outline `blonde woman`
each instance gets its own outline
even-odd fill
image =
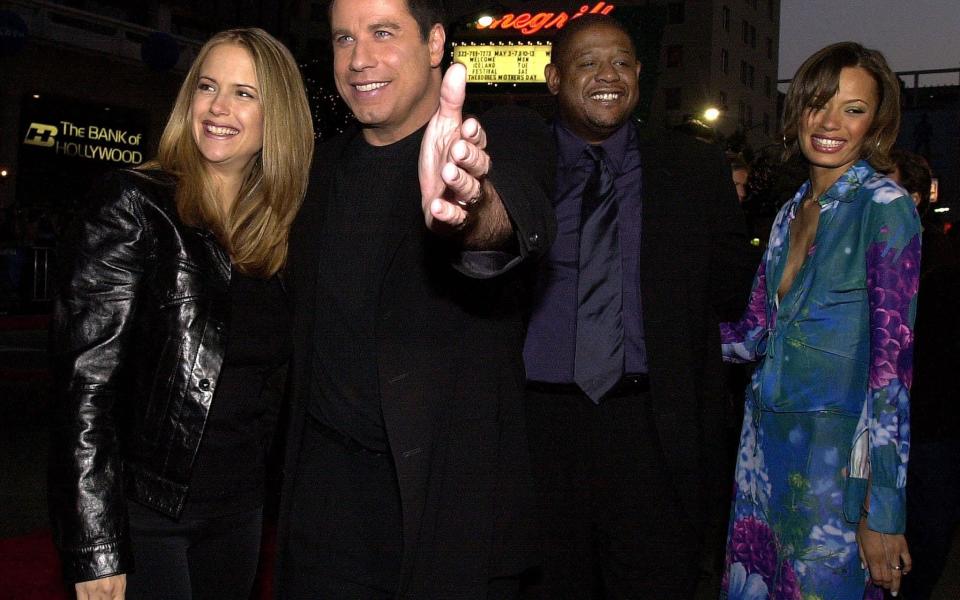
[[[121,171],[107,178],[93,195],[62,266],[52,332],[56,393],[49,497],[55,541],[61,553],[65,580],[75,583],[77,598],[246,598],[250,593],[258,559],[267,449],[279,408],[277,395],[265,393],[268,379],[285,364],[290,350],[286,301],[279,274],[286,261],[288,232],[305,192],[313,145],[312,123],[301,77],[289,50],[261,29],[237,29],[218,33],[202,47],[180,90],[154,160],[135,171]]]

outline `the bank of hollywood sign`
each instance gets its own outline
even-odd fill
[[[531,35],[545,29],[562,28],[570,20],[578,18],[586,14],[608,14],[614,9],[614,5],[601,1],[593,5],[582,5],[576,12],[571,15],[566,12],[553,13],[549,12],[525,13],[515,14],[509,13],[493,19],[489,24],[483,25],[478,22],[476,28],[480,30],[505,29],[514,29],[525,35]]]

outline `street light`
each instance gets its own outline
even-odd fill
[[[703,112],[703,116],[705,120],[711,123],[715,122],[719,118],[721,114],[720,109],[716,107],[710,106]]]

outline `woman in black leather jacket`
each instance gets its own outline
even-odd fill
[[[121,171],[107,178],[93,195],[63,263],[52,331],[53,364],[56,389],[49,495],[55,541],[61,554],[65,579],[76,584],[77,598],[246,598],[250,593],[258,558],[267,447],[278,412],[278,398],[264,393],[269,377],[283,365],[289,353],[289,324],[279,272],[286,260],[288,230],[305,192],[313,145],[311,117],[298,67],[285,47],[260,28],[221,31],[203,46],[185,79],[161,139],[157,158],[134,171]]]

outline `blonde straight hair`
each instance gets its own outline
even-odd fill
[[[200,50],[183,82],[161,138],[157,155],[140,169],[161,169],[177,177],[176,205],[179,216],[185,224],[210,230],[230,256],[235,268],[244,274],[264,278],[274,275],[286,264],[289,231],[306,191],[314,143],[312,120],[301,74],[290,51],[271,35],[259,28],[242,28],[223,31],[214,35]],[[263,113],[263,147],[248,170],[232,208],[226,213],[216,200],[213,182],[207,172],[193,136],[191,121],[191,103],[199,81],[200,68],[211,49],[220,44],[233,44],[248,50],[254,65]]]

